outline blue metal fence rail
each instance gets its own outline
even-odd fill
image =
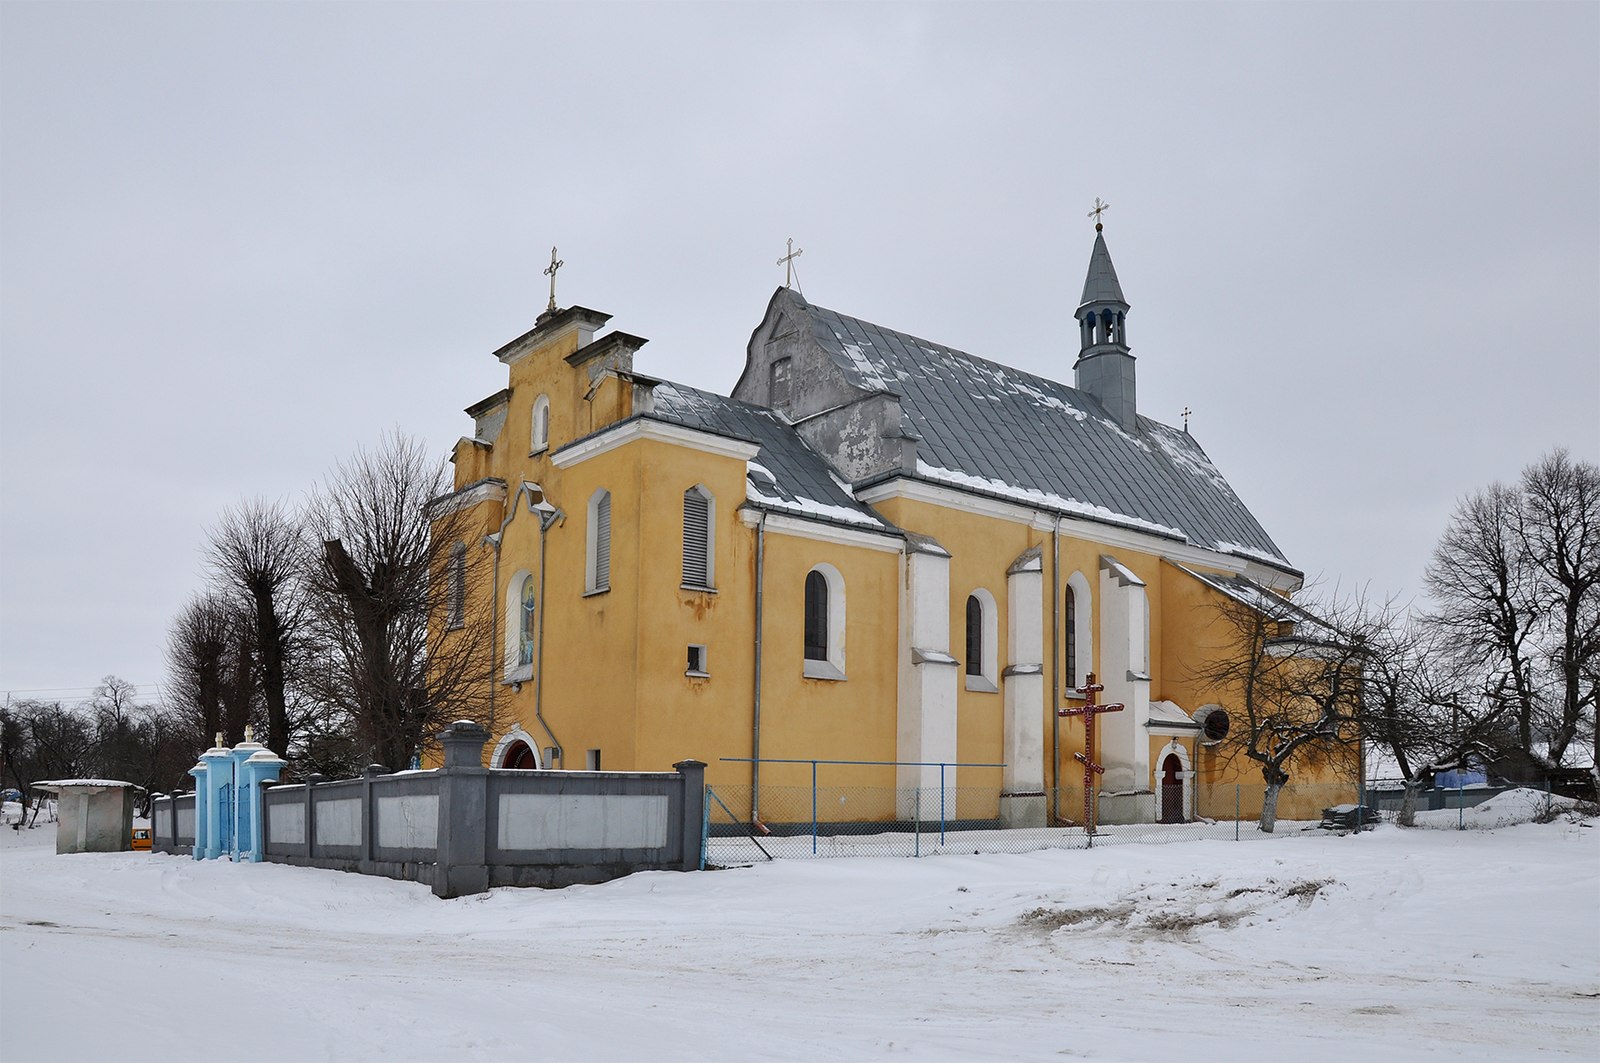
[[[720,762],[759,764],[809,764],[811,768],[811,824],[812,854],[816,855],[818,846],[817,765],[916,767],[938,767],[940,771],[940,845],[946,843],[947,805],[946,768],[1004,768],[1006,763],[866,761],[805,758],[745,758],[721,757]],[[915,811],[920,822],[920,790]]]

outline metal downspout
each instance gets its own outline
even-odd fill
[[[1060,700],[1062,687],[1060,683],[1060,659],[1061,641],[1059,628],[1060,621],[1059,531],[1061,518],[1057,515],[1052,532],[1052,588],[1051,629],[1052,636],[1051,699],[1052,737],[1051,824],[1059,823],[1059,778]]]
[[[551,525],[563,516],[562,510],[556,509],[547,514],[540,513],[540,563],[538,601],[538,622],[535,669],[535,712],[537,721],[553,743],[555,758],[564,764],[564,747],[542,715],[542,697],[544,625],[546,611],[545,594],[546,548],[547,533]]]
[[[758,519],[755,582],[755,612],[754,635],[752,758],[750,814],[752,823],[759,823],[760,759],[761,713],[764,608],[764,537],[766,512],[762,511]]]

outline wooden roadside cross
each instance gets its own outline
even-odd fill
[[[1095,761],[1095,719],[1100,714],[1121,711],[1126,707],[1122,703],[1110,704],[1097,704],[1095,698],[1096,692],[1104,690],[1104,686],[1096,683],[1094,673],[1088,673],[1084,686],[1085,700],[1084,706],[1057,710],[1060,717],[1084,716],[1086,731],[1084,752],[1073,754],[1084,766],[1084,819],[1086,831],[1091,836],[1096,833],[1093,798],[1094,777],[1104,772],[1103,767]]]

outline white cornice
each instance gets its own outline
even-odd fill
[[[1132,550],[1173,560],[1243,574],[1275,588],[1297,589],[1301,582],[1288,574],[1236,555],[1227,554],[1130,528],[1063,515],[1060,519],[1060,530],[1065,534],[1099,543],[1107,547]],[[890,499],[901,498],[1028,525],[1035,531],[1049,531],[1056,527],[1057,516],[1051,511],[992,498],[909,478],[895,478],[856,492],[857,499],[873,506]]]
[[[432,500],[428,505],[430,519],[436,519],[486,501],[504,501],[507,496],[507,485],[501,480],[486,480],[454,494],[445,496]]]
[[[733,439],[650,418],[634,417],[552,453],[549,460],[558,468],[565,469],[638,440],[650,440],[672,444],[707,453],[747,461],[759,454],[759,444]]]
[[[838,525],[770,512],[766,513],[765,526],[768,531],[837,544],[859,547],[898,554],[904,551],[906,542],[897,536],[848,528]],[[754,528],[761,520],[761,511],[751,507],[740,509],[740,518],[745,525]]]

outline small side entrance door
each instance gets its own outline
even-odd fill
[[[1180,774],[1181,762],[1176,754],[1170,754],[1163,760],[1161,783],[1161,810],[1160,823],[1179,823],[1184,822],[1183,780]]]

